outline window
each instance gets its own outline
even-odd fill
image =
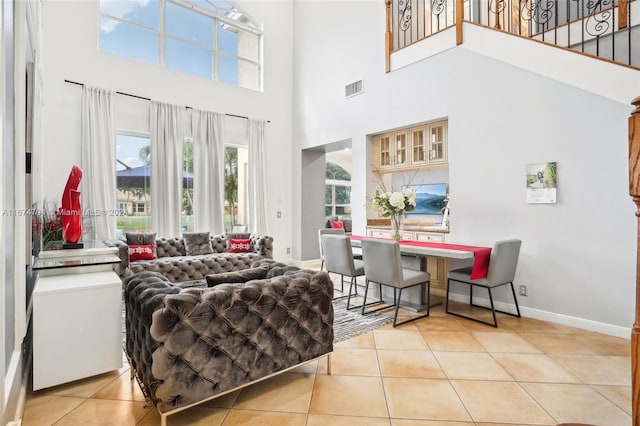
[[[252,20],[228,2],[223,0],[100,0],[100,27],[99,31],[100,47],[102,51],[153,64],[249,89],[260,90],[261,81],[260,42],[262,32]]]
[[[225,148],[224,163],[224,188],[225,210],[225,229],[231,230],[234,225],[243,224],[248,224],[247,195],[247,189],[248,181],[247,176],[248,166],[248,150],[246,147],[234,146],[228,146]]]
[[[182,217],[181,223],[183,231],[194,231],[193,197],[193,186],[194,180],[193,171],[193,144],[192,140],[185,140],[183,147],[183,173],[181,217]]]
[[[151,194],[150,187],[151,155],[149,138],[145,137],[123,134],[116,134],[116,169],[117,205],[122,214],[117,217],[117,228],[119,232],[151,232],[151,219],[149,206]]]
[[[344,218],[350,218],[351,212],[351,178],[349,173],[337,164],[328,161],[326,165],[325,205],[325,216],[341,216]]]

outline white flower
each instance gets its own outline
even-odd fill
[[[403,210],[405,206],[405,197],[402,193],[398,192],[394,192],[390,195],[389,199],[389,203],[395,208],[399,210]]]
[[[416,205],[416,195],[414,190],[410,188],[405,188],[403,191],[403,195],[407,200],[410,205],[415,207]]]

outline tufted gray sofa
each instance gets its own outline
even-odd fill
[[[127,244],[119,240],[113,240],[105,241],[106,245],[118,247],[121,261],[117,268],[117,271],[122,280],[138,272],[147,271],[159,272],[172,282],[182,282],[203,279],[206,275],[247,269],[254,262],[263,258],[272,258],[273,248],[273,238],[268,236],[252,234],[251,239],[252,253],[229,253],[226,235],[212,235],[210,238],[214,253],[202,255],[187,256],[183,238],[160,238],[156,240],[157,248],[157,259],[129,262],[129,253]]]
[[[207,288],[205,280],[174,284],[161,274],[149,271],[137,273],[125,279],[126,335],[126,351],[132,368],[145,394],[156,406],[164,424],[168,415],[232,391],[332,352],[333,348],[333,286],[327,272],[307,271],[292,267],[276,267],[282,265],[266,259],[255,264],[270,268],[267,279],[255,280],[237,284],[222,284]]]

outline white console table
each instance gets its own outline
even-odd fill
[[[41,251],[33,266],[38,273],[33,294],[33,391],[88,377],[121,368],[122,364],[122,287],[120,279],[113,270],[113,264],[120,262],[116,249],[96,243],[82,249]]]

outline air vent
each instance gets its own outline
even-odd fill
[[[363,92],[363,82],[362,80],[358,80],[345,86],[345,98],[350,98],[348,97],[354,96]]]

